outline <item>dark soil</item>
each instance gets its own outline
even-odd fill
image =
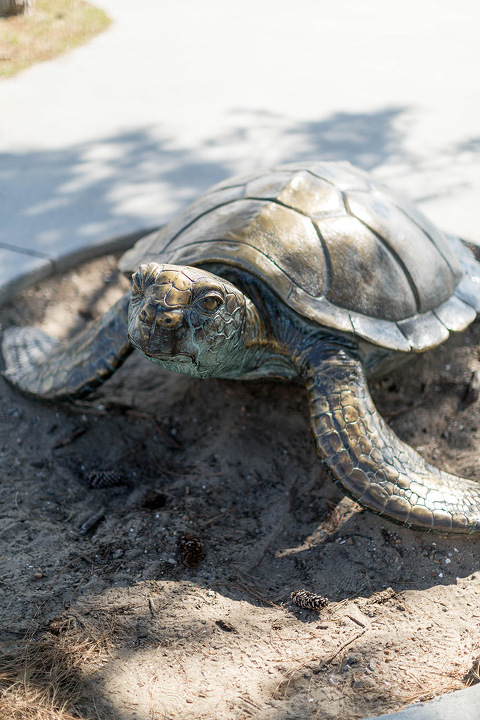
[[[347,720],[380,714],[414,701],[459,688],[476,679],[472,669],[479,654],[480,626],[479,539],[414,533],[362,510],[324,477],[311,440],[304,389],[288,384],[200,381],[167,372],[132,355],[118,373],[87,401],[74,405],[52,405],[26,399],[0,379],[0,560],[0,649],[5,655],[0,669],[2,718],[94,718],[122,720],[298,719]],[[418,357],[372,388],[377,405],[398,434],[438,467],[479,480],[480,412],[476,379],[479,368],[480,327],[478,323],[437,350]],[[115,257],[104,258],[28,291],[0,311],[1,324],[37,324],[58,337],[70,334],[111,305],[127,283],[115,271]],[[293,605],[290,593],[301,588],[326,597],[330,603],[318,612]],[[22,702],[27,714],[16,714]]]

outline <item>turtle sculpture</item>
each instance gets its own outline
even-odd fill
[[[396,436],[376,410],[367,386],[367,376],[386,370],[409,355],[433,348],[446,340],[450,332],[465,330],[480,309],[480,265],[460,239],[443,234],[412,206],[399,199],[365,173],[344,162],[304,162],[229,180],[212,188],[163,229],[141,239],[120,261],[120,269],[134,273],[132,288],[108,313],[64,345],[36,328],[11,328],[4,335],[5,378],[25,393],[42,399],[60,400],[84,396],[110,376],[134,348],[154,363],[190,376],[248,379],[270,377],[299,380],[306,386],[316,449],[330,476],[346,494],[371,511],[416,530],[463,533],[480,532],[480,483],[454,476],[432,466]]]

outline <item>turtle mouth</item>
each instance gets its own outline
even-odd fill
[[[181,362],[190,362],[196,364],[195,356],[192,354],[180,352],[175,354],[170,354],[150,352],[143,350],[142,351],[147,357],[164,362],[172,362],[176,363]]]
[[[127,335],[134,348],[142,353],[147,358],[171,364],[174,363],[191,363],[195,365],[198,363],[194,354],[190,352],[180,350],[173,344],[168,348],[163,347],[160,349],[157,344],[151,341],[147,342],[141,342],[130,334]]]

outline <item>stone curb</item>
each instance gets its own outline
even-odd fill
[[[465,689],[457,691],[447,695],[443,695],[424,703],[417,703],[392,714],[383,714],[374,718],[365,718],[365,720],[480,720],[480,683]]]
[[[70,252],[67,250],[61,257],[53,258],[43,253],[20,249],[12,245],[0,244],[0,305],[7,303],[26,288],[44,280],[55,273],[68,271],[77,265],[88,260],[92,260],[105,254],[124,251],[130,248],[140,238],[159,228],[159,227],[143,229],[123,235],[115,236],[85,246]]]

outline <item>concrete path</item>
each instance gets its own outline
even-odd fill
[[[293,5],[285,0],[245,0],[234,4],[211,0],[162,4],[154,0],[98,0],[114,21],[111,28],[84,47],[0,83],[0,300],[34,279],[77,260],[117,236],[162,223],[214,182],[234,173],[301,158],[348,159],[411,195],[433,219],[449,230],[480,241],[480,173],[479,88],[480,46],[477,35],[480,7],[476,1],[406,0],[397,8],[380,0],[323,0],[300,0]]]
[[[480,717],[480,685],[476,685],[469,688],[439,697],[426,703],[420,703],[412,705],[399,712],[391,714],[378,716],[374,719],[370,718],[367,720],[478,720]]]
[[[480,243],[480,82],[479,5],[477,1],[407,0],[394,7],[382,0],[297,0],[245,0],[234,4],[213,0],[160,3],[156,0],[96,0],[114,21],[110,29],[86,46],[0,83],[0,303],[30,283],[93,254],[132,243],[135,231],[163,223],[210,185],[232,174],[301,158],[347,159],[410,195],[431,218],[446,229]],[[479,720],[480,685],[385,717],[395,720]]]

